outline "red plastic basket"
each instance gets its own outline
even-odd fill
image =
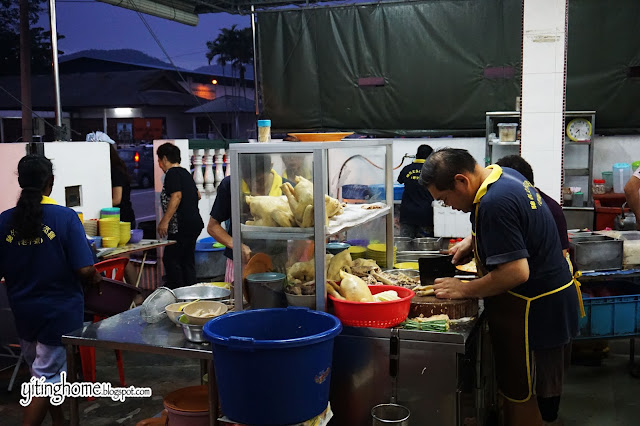
[[[370,285],[369,288],[374,295],[381,292],[389,290],[393,290],[397,292],[400,299],[395,301],[379,302],[372,303],[368,302],[359,302],[339,300],[330,295],[329,298],[333,301],[335,314],[341,321],[343,325],[359,327],[388,328],[402,323],[407,318],[410,308],[410,302],[415,294],[412,290],[403,287],[387,285]]]

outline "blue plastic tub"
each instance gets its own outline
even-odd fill
[[[222,410],[226,416],[236,422],[251,425],[287,425],[301,423],[318,415],[326,409],[328,402],[334,338],[342,331],[341,322],[333,315],[304,308],[290,307],[286,308],[252,310],[230,313],[214,319],[204,325],[204,335],[212,344],[214,363]]]
[[[195,254],[194,254],[196,270],[196,277],[198,281],[213,281],[223,279],[225,274],[227,259],[224,255],[224,247],[213,247],[213,244],[216,243],[215,239],[210,237],[200,239],[196,243]]]
[[[369,185],[370,199],[376,201],[385,201],[386,197],[385,196],[385,184],[377,184],[375,185]],[[404,184],[394,184],[393,186],[394,200],[402,200],[402,195],[404,191]]]
[[[583,300],[586,316],[580,319],[579,325],[580,331],[579,339],[615,337],[631,336],[640,334],[640,296],[638,288],[631,284],[612,281],[605,286],[611,289],[618,295],[601,297],[590,297],[583,293]]]
[[[216,242],[215,238],[210,237],[206,237],[206,238],[199,239],[196,243],[196,251],[207,252],[219,251],[223,251],[225,247],[213,247],[213,246]]]
[[[400,201],[401,200],[403,195],[404,189],[405,188],[403,184],[394,184],[394,200]]]
[[[367,185],[348,184],[342,186],[341,194],[343,199],[360,199],[364,200],[370,198],[369,190],[369,186]]]

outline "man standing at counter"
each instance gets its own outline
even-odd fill
[[[500,393],[504,398],[505,425],[543,425],[539,407],[533,395],[533,386],[537,375],[544,374],[551,382],[555,376],[561,393],[564,348],[578,332],[578,302],[567,262],[563,259],[559,237],[552,215],[533,186],[517,172],[494,165],[482,169],[466,150],[446,148],[433,153],[423,166],[420,180],[435,198],[456,209],[471,213],[472,235],[457,246],[453,258],[455,264],[474,254],[480,278],[466,283],[454,278],[440,278],[435,281],[434,289],[437,297],[454,299],[465,298],[484,298],[495,359],[496,373]]]

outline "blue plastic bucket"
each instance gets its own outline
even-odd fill
[[[212,343],[214,365],[222,410],[227,417],[238,423],[254,425],[287,425],[300,423],[319,415],[327,408],[328,400],[334,338],[342,331],[341,323],[335,316],[319,311],[296,307],[290,307],[285,309],[261,309],[229,313],[209,321],[204,327],[204,337]]]

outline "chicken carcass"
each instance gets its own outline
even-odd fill
[[[340,292],[348,301],[367,302],[374,302],[375,300],[370,290],[363,280],[351,274],[341,271],[340,272],[340,276],[342,280],[340,284]]]
[[[286,196],[291,210],[296,222],[299,227],[312,227],[314,223],[313,194],[313,186],[312,182],[305,178],[300,176],[295,177],[296,186],[294,188],[288,181],[281,186],[282,191]],[[325,195],[325,225],[328,224],[328,219],[343,212],[344,207],[338,200]]]
[[[250,212],[254,219],[253,221],[247,221],[246,225],[277,227],[295,227],[295,222],[294,217],[287,201],[281,197],[271,196],[246,196],[246,201],[250,208]]]

